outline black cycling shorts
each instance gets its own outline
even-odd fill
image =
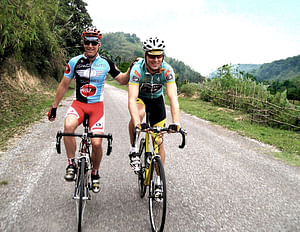
[[[148,114],[149,112],[149,118],[150,126],[154,126],[156,124],[160,124],[156,126],[165,127],[166,117],[166,112],[163,94],[161,97],[151,99],[142,97],[138,97],[138,98],[137,102],[145,105],[146,113]]]

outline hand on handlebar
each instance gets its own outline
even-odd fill
[[[138,124],[136,125],[136,129],[137,129],[141,131],[145,131],[151,128],[149,126],[147,123],[140,123],[142,124]]]
[[[179,132],[181,128],[180,126],[181,125],[177,123],[174,123],[170,124],[168,128],[169,132],[174,133]]]

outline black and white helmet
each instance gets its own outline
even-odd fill
[[[154,38],[150,37],[150,38],[145,40],[143,43],[143,50],[149,54],[152,55],[160,55],[164,53],[165,46],[164,41],[159,39],[156,37]]]

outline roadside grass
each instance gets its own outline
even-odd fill
[[[280,152],[275,152],[274,157],[285,161],[291,165],[300,166],[300,133],[298,132],[267,127],[262,125],[255,124],[251,124],[249,116],[241,112],[213,105],[212,103],[202,101],[196,98],[179,97],[180,108],[185,112],[206,120],[234,131],[240,134],[257,140],[264,143],[272,145],[282,151]],[[0,150],[4,151],[7,147],[9,139],[23,132],[26,127],[34,122],[39,120],[47,114],[49,107],[53,102],[57,86],[57,83],[46,83],[43,88],[31,90],[29,94],[20,90],[9,88],[4,84],[0,84],[0,89],[1,95],[0,102],[1,106],[0,113]],[[127,86],[121,86],[115,81],[109,78],[107,83],[119,88],[127,90]],[[73,85],[65,96],[70,96],[73,92]],[[168,105],[168,98],[166,97],[166,102]]]
[[[294,131],[288,130],[284,130],[277,128],[273,128],[261,125],[255,123],[251,123],[250,116],[242,112],[237,111],[213,105],[212,103],[202,101],[198,99],[189,98],[183,97],[179,97],[180,108],[185,112],[206,120],[218,125],[220,125],[233,131],[235,131],[241,135],[254,139],[267,144],[272,145],[282,152],[275,152],[273,155],[277,158],[286,161],[291,165],[300,166],[300,133]],[[168,102],[167,97],[165,102]]]
[[[8,86],[4,83],[0,83],[0,92],[1,94],[0,103],[2,107],[0,109],[0,151],[6,151],[9,145],[8,143],[10,139],[23,133],[26,128],[33,123],[42,119],[47,113],[54,100],[56,90],[57,86],[57,82],[53,80],[47,81],[43,81],[41,86],[36,87],[31,89],[22,89],[18,87],[14,87]],[[66,94],[67,97],[73,93],[73,89]]]
[[[106,81],[106,83],[113,86],[127,91],[128,89],[128,85],[122,85],[120,84],[112,78],[110,77],[108,77]]]

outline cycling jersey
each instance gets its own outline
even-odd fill
[[[149,73],[146,67],[144,59],[140,59],[142,60],[137,61],[131,70],[129,84],[135,84],[139,85],[139,97],[149,98],[153,99],[163,95],[163,87],[165,84],[174,83],[175,81],[175,75],[173,69],[167,62],[163,61],[162,63],[160,72],[153,75]]]
[[[76,86],[73,99],[85,103],[94,103],[103,101],[103,92],[104,82],[108,72],[114,79],[120,72],[112,61],[105,57],[98,55],[91,65],[89,59],[82,54],[78,56],[72,58],[67,65],[65,71],[64,75],[70,79],[75,78]]]

